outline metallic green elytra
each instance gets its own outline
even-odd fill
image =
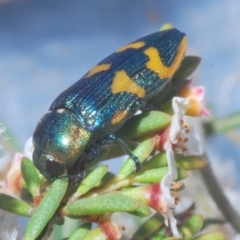
[[[180,65],[185,53],[187,41],[185,34],[175,29],[167,29],[169,30],[160,31],[146,36],[121,48],[95,66],[85,75],[78,81],[58,96],[52,104],[49,111],[39,122],[33,135],[33,142],[34,146],[33,161],[35,165],[39,170],[49,181],[57,178],[63,174],[67,174],[68,178],[75,177],[83,178],[84,164],[97,156],[98,152],[98,146],[102,144],[108,144],[114,141],[118,141],[126,150],[134,160],[138,170],[140,166],[138,160],[131,153],[122,140],[115,137],[114,132],[120,129],[126,121],[134,115],[138,110],[142,110],[145,106],[148,100],[163,91],[166,85]]]

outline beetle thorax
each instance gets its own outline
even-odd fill
[[[33,160],[36,167],[46,176],[47,169],[46,168],[46,161],[53,161],[62,165],[64,169],[62,173],[77,160],[79,159],[83,152],[89,141],[91,136],[90,132],[84,129],[80,122],[74,114],[67,110],[62,109],[53,111],[46,114],[39,122],[37,126],[33,136],[34,150]]]

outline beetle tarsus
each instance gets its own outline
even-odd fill
[[[131,150],[130,150],[125,142],[121,139],[113,135],[112,134],[112,138],[114,138],[114,140],[120,144],[125,151],[133,160],[135,164],[136,169],[135,172],[138,172],[141,168],[141,163],[138,158],[138,157],[133,154]]]
[[[138,157],[132,154],[130,156],[133,160],[135,164],[135,169],[136,167],[135,172],[135,173],[139,172],[141,168],[141,163],[138,158]]]

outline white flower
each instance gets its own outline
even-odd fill
[[[19,198],[21,193],[22,186],[22,182],[21,165],[22,160],[24,156],[20,153],[15,153],[15,154],[12,160],[11,158],[11,163],[9,168],[6,172],[6,174],[1,186],[0,192]]]
[[[24,156],[25,156],[31,160],[32,160],[32,157],[34,149],[32,139],[32,137],[30,137],[25,144],[24,149]]]
[[[209,116],[209,112],[206,108],[204,103],[205,89],[203,86],[196,86],[194,87],[186,86],[179,92],[179,96],[184,98],[188,100],[188,105],[186,109],[186,115],[193,116],[201,116],[199,115]]]
[[[171,208],[175,208],[175,199],[171,196],[170,189],[172,182],[177,179],[177,169],[175,160],[174,153],[185,155],[202,155],[203,151],[201,142],[199,136],[192,126],[188,125],[184,120],[185,112],[189,105],[189,100],[179,97],[174,97],[172,101],[172,105],[174,113],[172,117],[170,128],[166,130],[169,136],[166,139],[166,132],[165,135],[165,141],[163,147],[166,152],[167,161],[168,165],[168,172],[164,177],[161,182],[161,188],[164,196],[168,203]],[[166,221],[169,221],[172,232],[175,237],[181,237],[181,236],[177,229],[176,224],[176,220],[173,216],[171,211],[167,211],[168,215],[165,216]]]
[[[6,140],[10,138],[9,137],[6,132],[6,127],[1,124],[3,123],[0,123],[0,136],[4,139],[2,140]],[[0,145],[0,149],[3,149],[2,145]]]
[[[32,139],[33,138],[29,138],[26,143],[24,149],[24,154],[20,153],[15,153],[13,157],[11,157],[9,153],[6,153],[3,158],[0,159],[0,192],[8,194],[13,196],[17,198],[19,198],[21,193],[23,181],[21,170],[21,163],[24,156],[28,157],[28,158],[32,159],[33,148]]]
[[[173,149],[175,153],[185,155],[202,155],[203,151],[201,142],[200,137],[193,127],[184,121],[185,112],[188,106],[189,102],[187,99],[182,98],[178,97],[174,97],[172,101],[172,106],[174,111],[174,115],[173,115],[169,132],[169,139]],[[169,148],[171,146],[167,145],[165,150]]]
[[[6,152],[3,157],[0,158],[0,188],[1,188],[6,175],[10,167],[11,161],[11,155],[7,152]],[[3,140],[9,139],[8,138],[6,135],[6,129],[0,122],[0,135],[2,139],[3,137]],[[2,149],[3,151],[3,147],[0,143],[0,149]]]
[[[0,181],[4,179],[9,168],[11,163],[11,155],[9,153],[5,153],[5,155],[1,158],[0,159]]]
[[[161,213],[161,214],[164,218],[164,222],[166,226],[170,226],[171,231],[174,237],[179,238],[181,238],[182,237],[177,228],[177,220],[174,218],[173,213],[173,206],[175,206],[175,204],[174,202],[170,204],[168,200],[164,194],[164,190],[166,194],[166,189],[163,189],[162,182],[160,184],[160,188],[162,193],[160,197],[159,205],[159,209],[157,208],[155,208],[157,211]],[[167,194],[169,194],[168,197],[169,198],[173,199],[170,194],[169,188],[169,186],[167,190],[168,190]],[[166,177],[166,181],[171,178]],[[170,185],[172,181],[172,179],[170,183],[169,181],[169,185]],[[169,174],[170,177],[170,175],[168,172],[167,175]]]

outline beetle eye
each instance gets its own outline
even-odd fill
[[[57,163],[51,155],[46,162],[46,168],[48,175],[52,178],[56,177],[62,174],[64,170],[64,165],[58,162]]]

